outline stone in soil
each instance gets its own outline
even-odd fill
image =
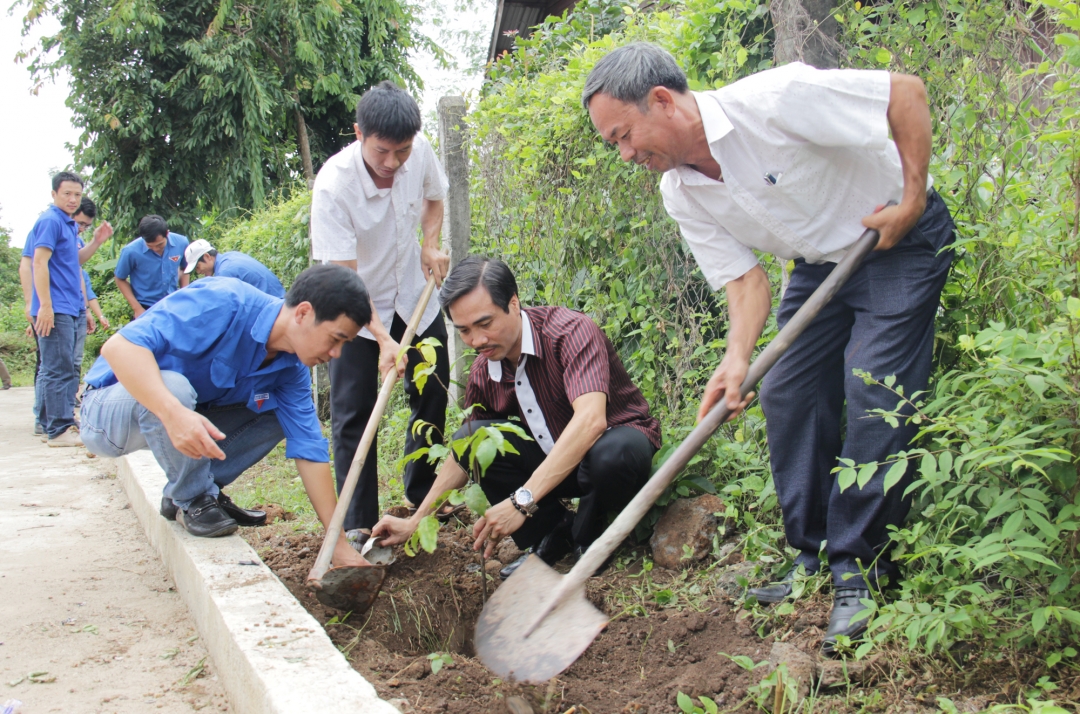
[[[679,499],[669,504],[656,526],[650,542],[655,563],[664,568],[675,570],[685,567],[688,561],[693,562],[700,561],[710,552],[719,521],[715,513],[724,511],[724,504],[717,496],[706,494],[692,499]],[[689,546],[691,558],[684,558],[684,546]]]

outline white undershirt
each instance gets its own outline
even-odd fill
[[[523,415],[531,433],[545,454],[549,454],[554,445],[546,420],[527,375],[525,367],[528,355],[536,356],[533,331],[527,313],[521,309],[522,325],[521,354],[518,361],[515,377],[515,393]],[[494,382],[502,381],[502,367],[501,362],[489,360],[488,365],[489,376]]]

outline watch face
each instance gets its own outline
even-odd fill
[[[533,504],[533,497],[531,491],[524,488],[520,488],[515,492],[515,497],[520,506],[527,506]]]

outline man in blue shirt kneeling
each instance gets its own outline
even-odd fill
[[[229,251],[221,254],[206,240],[200,239],[192,242],[185,251],[186,273],[196,272],[200,275],[208,277],[232,277],[243,281],[275,297],[284,297],[285,291],[279,279],[265,266],[257,260],[240,251]]]
[[[240,509],[220,490],[262,459],[284,438],[287,457],[294,459],[313,507],[324,526],[329,523],[337,500],[328,460],[328,441],[323,437],[311,395],[309,367],[338,356],[344,343],[353,339],[371,319],[370,299],[361,278],[342,266],[320,265],[302,272],[283,301],[242,282],[210,277],[167,297],[108,340],[86,378],[87,388],[82,405],[83,441],[92,453],[113,458],[149,447],[168,478],[160,511],[165,518],[177,518],[193,536],[214,537],[233,533],[239,525],[259,525],[266,519],[263,512]],[[366,564],[342,537],[335,548],[334,561],[339,565]]]

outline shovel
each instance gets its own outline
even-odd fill
[[[359,613],[368,609],[375,601],[386,575],[386,569],[393,561],[391,548],[374,546],[375,539],[369,539],[361,554],[373,565],[330,567],[333,551],[341,533],[344,519],[359,479],[359,475],[379,428],[380,422],[398,377],[396,368],[385,377],[375,405],[356,450],[323,542],[314,565],[307,578],[307,584],[313,590],[319,602],[328,607]],[[435,280],[432,276],[428,281],[399,344],[407,347],[411,344],[430,298],[436,287]]]
[[[607,616],[586,600],[585,583],[625,539],[677,475],[731,414],[724,398],[701,421],[566,575],[562,576],[533,554],[488,600],[475,627],[475,644],[478,657],[496,676],[537,684],[556,676],[572,664],[607,625]],[[740,388],[742,396],[748,394],[842,286],[879,241],[879,232],[868,228],[831,273],[752,364]]]

